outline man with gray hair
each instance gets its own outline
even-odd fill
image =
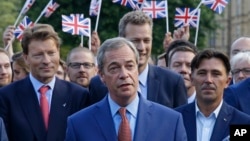
[[[148,62],[151,55],[152,45],[152,35],[153,23],[151,18],[147,16],[144,12],[140,11],[133,11],[127,13],[120,19],[119,26],[119,36],[127,39],[132,42],[135,46],[139,54],[139,62],[138,66],[139,74],[139,87],[141,91],[143,97],[147,99],[163,105],[169,107],[173,108],[187,103],[187,94],[183,79],[180,75],[169,70],[149,64]],[[104,97],[107,93],[107,89],[101,82],[99,77],[95,77],[91,80],[89,88],[91,97],[91,103],[95,103]]]
[[[108,89],[108,94],[100,101],[87,108],[80,111],[74,114],[68,118],[68,123],[65,141],[87,140],[94,141],[102,141],[106,140],[113,141],[117,140],[130,141],[140,141],[149,140],[166,141],[164,140],[173,141],[186,141],[187,139],[181,114],[171,109],[156,103],[146,100],[142,95],[137,92],[139,84],[138,75],[138,71],[139,55],[134,45],[129,41],[120,37],[109,39],[102,44],[98,52],[97,58],[98,64],[98,73],[101,79],[106,85]]]
[[[242,51],[244,52],[240,52],[233,56],[230,61],[231,67],[231,71],[233,79],[233,83],[235,84],[249,77],[250,77],[250,52],[248,51]]]

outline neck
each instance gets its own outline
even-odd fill
[[[195,87],[193,86],[189,88],[187,88],[187,94],[188,98],[192,96],[193,95],[195,91]]]
[[[218,107],[221,101],[217,102],[210,103],[206,103],[202,101],[199,101],[197,98],[197,104],[201,112],[207,117]]]

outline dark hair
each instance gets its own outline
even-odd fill
[[[188,41],[180,39],[178,40],[174,40],[176,41],[171,42],[166,52],[165,56],[166,66],[168,67],[170,61],[174,53],[178,51],[186,51],[191,52],[195,54],[197,54],[198,51],[196,46],[192,43]]]
[[[221,60],[223,63],[226,70],[226,72],[229,76],[230,70],[230,63],[228,57],[228,56],[221,52],[210,49],[209,49],[202,51],[196,55],[193,59],[191,63],[191,72],[193,73],[195,68],[196,70],[200,65],[203,60],[206,59],[216,58]]]
[[[61,44],[61,40],[58,35],[54,30],[52,26],[47,24],[35,24],[33,27],[27,28],[24,30],[23,37],[21,43],[21,44],[23,51],[24,54],[28,54],[28,47],[32,40],[39,40],[44,41],[48,39],[53,39],[57,47],[58,48],[59,48]]]

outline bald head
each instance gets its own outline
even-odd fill
[[[250,50],[250,38],[248,37],[241,37],[237,39],[232,43],[230,52],[230,56],[231,58],[239,52],[241,51]]]

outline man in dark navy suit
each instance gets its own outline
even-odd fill
[[[60,39],[57,34],[51,26],[46,24],[35,24],[32,28],[28,28],[24,31],[22,40],[23,56],[30,69],[30,74],[25,78],[8,85],[0,89],[0,117],[2,117],[6,126],[8,136],[10,141],[64,141],[65,136],[67,117],[86,106],[88,99],[88,91],[80,86],[54,77],[58,69],[60,57],[59,56]]]
[[[194,58],[191,63],[191,80],[196,89],[196,98],[195,102],[185,105],[178,107],[176,110],[182,113],[185,127],[187,132],[188,140],[193,141],[223,141],[229,137],[230,132],[229,127],[233,124],[250,124],[250,116],[244,113],[237,110],[223,101],[223,96],[224,90],[229,84],[231,80],[229,75],[230,71],[230,64],[227,56],[220,52],[211,50],[206,50],[197,54]]]

